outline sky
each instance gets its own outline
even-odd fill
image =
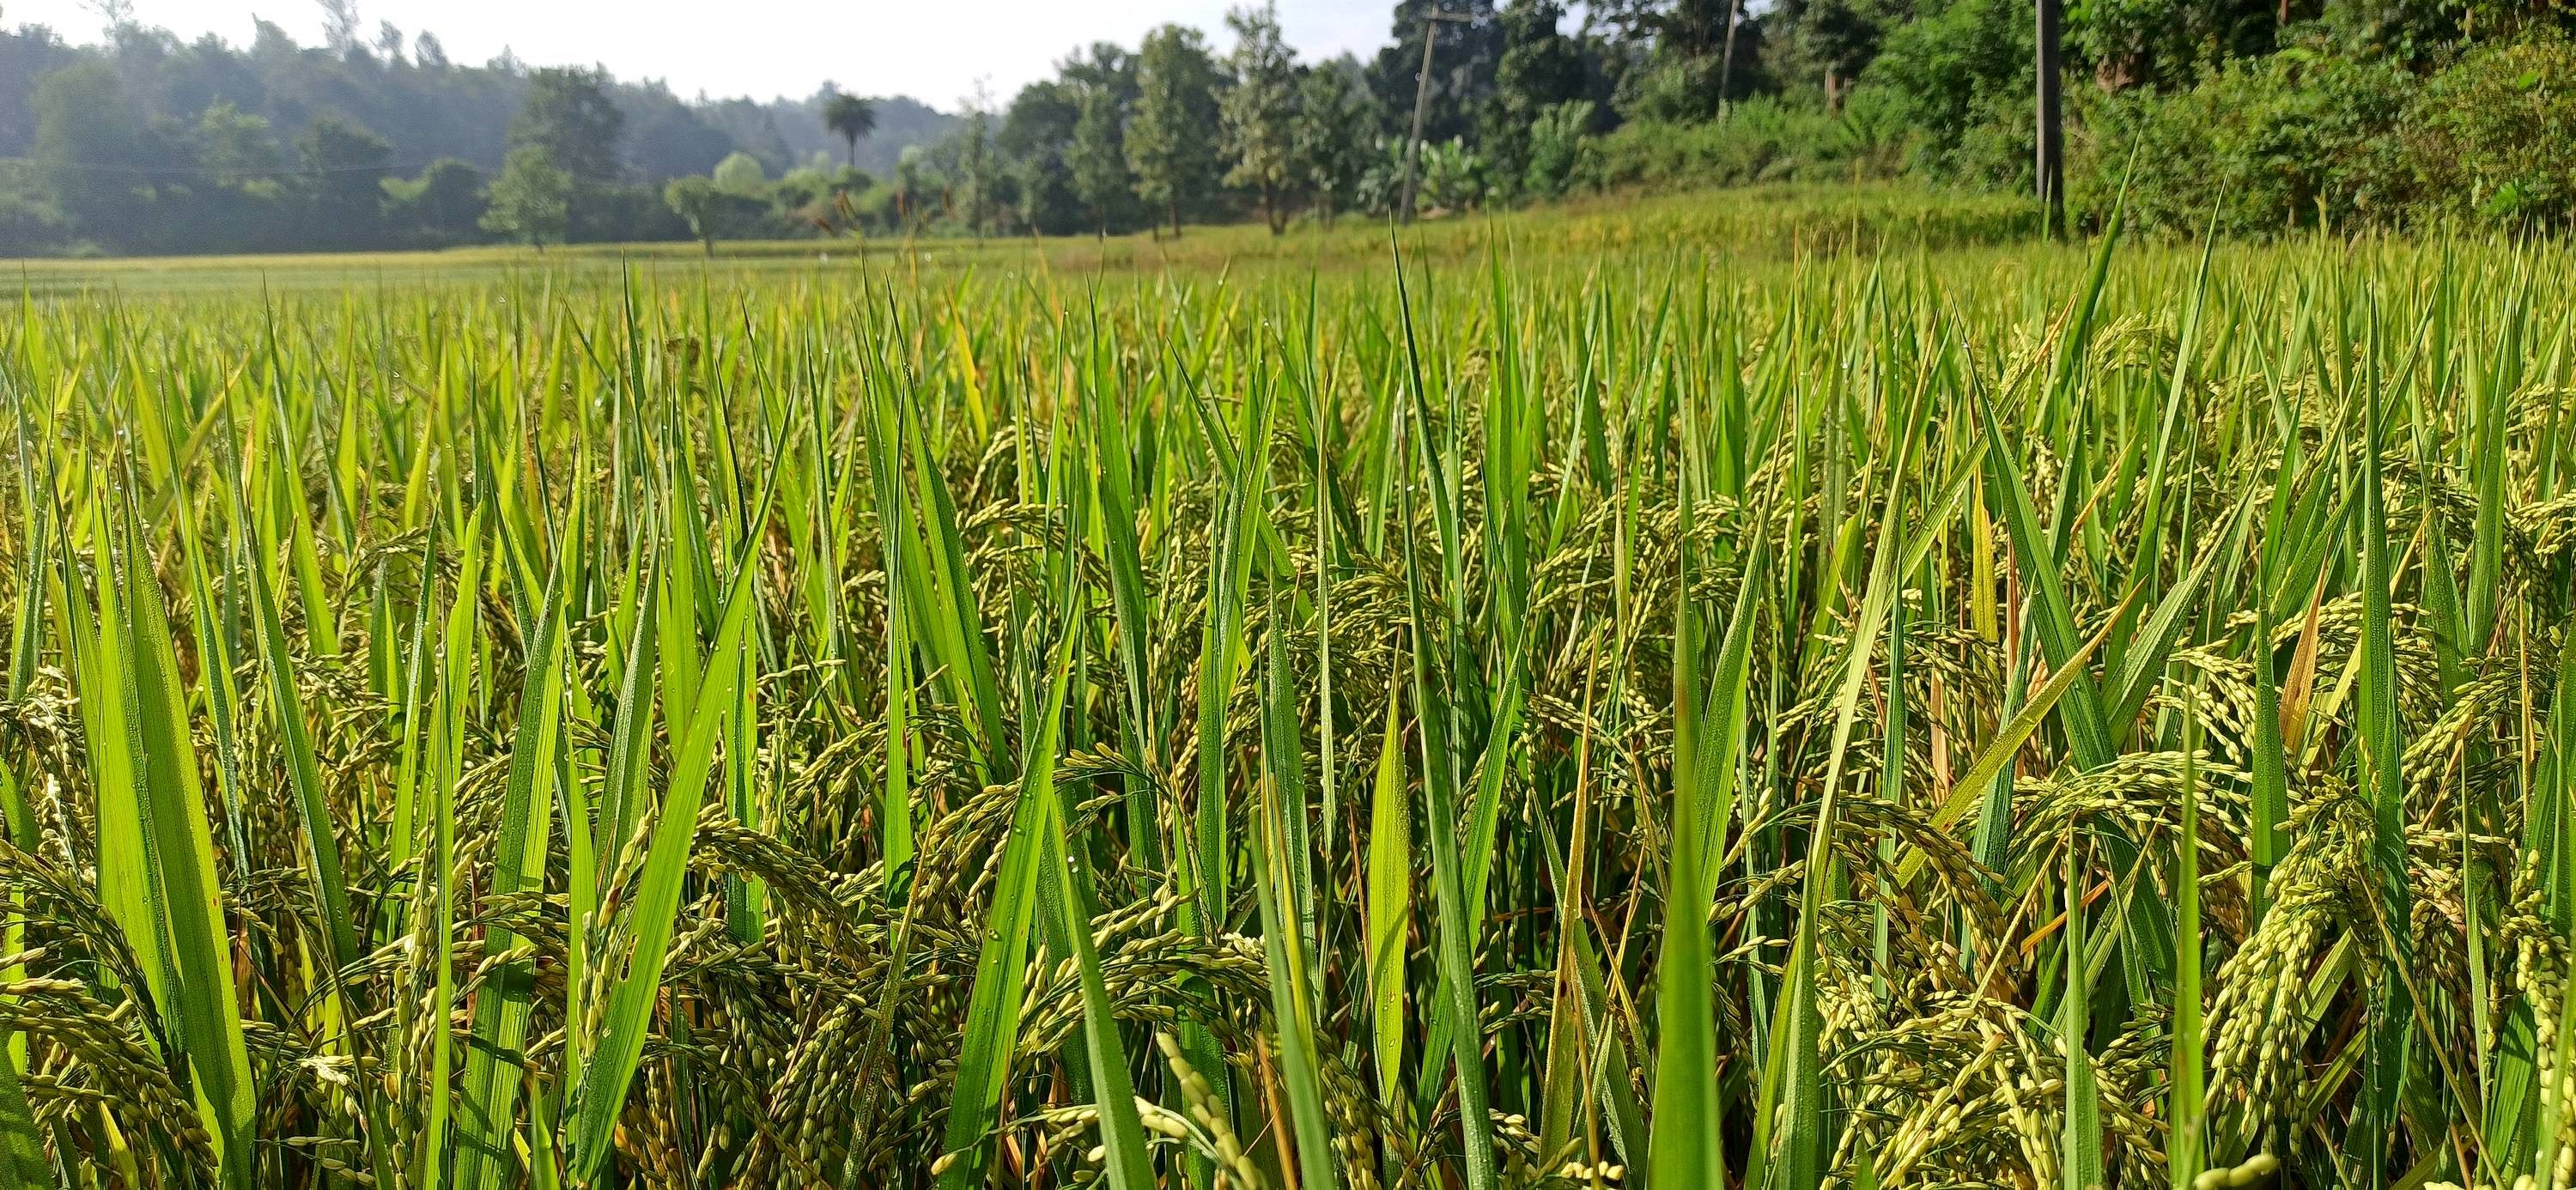
[[[680,96],[804,97],[828,80],[861,95],[907,94],[944,110],[954,110],[982,84],[999,105],[1025,84],[1051,75],[1055,61],[1094,41],[1111,40],[1133,49],[1148,29],[1168,21],[1196,26],[1220,53],[1233,42],[1223,17],[1236,0],[921,0],[816,3],[812,0],[722,0],[711,23],[709,0],[358,0],[362,26],[370,40],[382,20],[410,33],[434,32],[454,62],[479,64],[508,49],[529,66],[602,64],[621,79],[662,78]],[[305,45],[321,42],[321,9],[309,0],[266,0],[256,6],[222,0],[132,0],[135,19],[191,40],[210,31],[238,46],[251,42],[254,15],[268,18]],[[1365,59],[1389,39],[1391,0],[1287,0],[1279,5],[1284,37],[1305,58],[1323,58],[1350,51]],[[97,42],[103,22],[83,0],[0,0],[0,25],[46,24],[73,42]]]

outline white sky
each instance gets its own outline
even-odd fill
[[[603,64],[622,79],[663,78],[679,95],[803,97],[828,79],[861,94],[905,94],[950,111],[982,81],[1000,104],[1025,83],[1049,76],[1057,59],[1098,39],[1134,48],[1147,30],[1169,20],[1198,27],[1220,53],[1233,42],[1222,21],[1233,0],[866,0],[838,3],[791,0],[399,0],[358,0],[366,37],[387,19],[408,33],[435,32],[453,62],[478,65],[508,48],[530,66]],[[321,42],[320,8],[309,0],[132,0],[137,21],[171,29],[186,40],[210,31],[239,46],[251,41],[254,13],[278,24],[304,45]],[[1391,0],[1281,0],[1280,17],[1287,40],[1305,58],[1329,57],[1347,50],[1366,57],[1390,38]],[[0,26],[45,23],[76,44],[99,41],[102,21],[82,0],[0,0]]]

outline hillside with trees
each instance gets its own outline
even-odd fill
[[[1301,59],[1269,6],[1236,9],[1219,32],[1170,25],[1077,49],[1006,101],[979,97],[946,114],[905,97],[865,98],[826,84],[802,100],[688,99],[591,68],[452,63],[433,34],[358,30],[355,10],[337,0],[327,44],[302,47],[264,21],[247,48],[121,23],[101,45],[77,46],[43,27],[0,32],[0,255],[434,247],[505,239],[531,243],[868,235],[1181,234],[1190,223],[1261,220],[1276,231],[1346,215],[1442,214],[1599,191],[1904,178],[1935,187],[2030,193],[2036,184],[2038,11],[2056,14],[2069,217],[2098,225],[2118,197],[2148,227],[2245,233],[2444,220],[2514,228],[2564,227],[2576,214],[2575,9],[2521,0],[2081,0],[1718,0],[1396,0],[1385,45],[1369,56]]]
[[[42,25],[0,29],[0,256],[69,251],[132,253],[436,247],[483,240],[489,192],[523,143],[587,153],[554,164],[588,182],[573,238],[670,239],[688,234],[662,201],[663,183],[744,155],[772,177],[825,162],[890,174],[904,149],[945,137],[954,118],[908,96],[870,97],[874,129],[851,146],[825,126],[822,109],[841,91],[827,83],[804,99],[682,98],[661,81],[621,81],[596,68],[534,68],[505,55],[480,65],[452,61],[434,32],[408,33],[387,23],[362,36],[352,6],[335,4],[325,45],[300,46],[274,23],[256,20],[250,45],[236,46],[211,36],[185,43],[168,31],[120,22],[97,44],[77,45]]]

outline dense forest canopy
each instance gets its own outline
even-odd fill
[[[1386,44],[1374,54],[1302,61],[1269,6],[1237,9],[1217,32],[1172,25],[1071,50],[1050,77],[945,114],[909,97],[864,98],[827,83],[803,99],[681,98],[660,81],[621,81],[600,68],[451,62],[435,35],[382,25],[365,36],[350,0],[331,0],[326,44],[306,47],[263,20],[247,47],[119,22],[91,46],[36,25],[0,32],[0,255],[434,247],[500,239],[530,243],[877,234],[1107,234],[1260,217],[1274,229],[1348,213],[1451,212],[1590,190],[1908,177],[1933,185],[2027,192],[2033,177],[2034,0],[1427,0],[1395,0]],[[2306,225],[2456,219],[2525,227],[2565,225],[2576,206],[2576,66],[2569,9],[2548,0],[2074,0],[2063,14],[2077,218],[2099,221],[2119,193],[2146,225],[2259,233]]]

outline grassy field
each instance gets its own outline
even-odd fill
[[[587,244],[537,251],[512,245],[431,252],[0,261],[32,296],[236,294],[243,290],[390,290],[519,279],[585,286],[615,283],[624,269],[674,284],[693,284],[702,273],[726,280],[803,276],[847,278],[870,267],[1073,274],[1212,274],[1226,270],[1383,271],[1389,250],[1385,222],[1347,215],[1326,228],[1305,225],[1276,237],[1259,224],[1192,228],[1178,238],[1136,235],[1045,239],[891,238],[717,242],[711,256],[694,243]],[[1516,261],[1580,259],[1653,250],[1743,260],[1898,247],[1924,249],[2013,242],[2038,227],[2038,209],[2024,201],[1994,196],[1938,195],[1908,186],[1828,187],[1782,185],[1751,190],[1632,199],[1588,199],[1530,212],[1470,215],[1424,222],[1410,243],[1417,260],[1475,259],[1497,242],[1512,243]]]
[[[2576,716],[2556,695],[2575,652],[2569,254],[2483,243],[2015,246],[2013,208],[1782,193],[1736,205],[1682,198],[1422,227],[1399,264],[1382,230],[883,250],[758,246],[712,263],[611,254],[27,265],[18,316],[0,323],[0,588],[10,629],[0,711],[0,1186],[550,1186],[2011,1187],[2564,1185],[2575,1162]]]

